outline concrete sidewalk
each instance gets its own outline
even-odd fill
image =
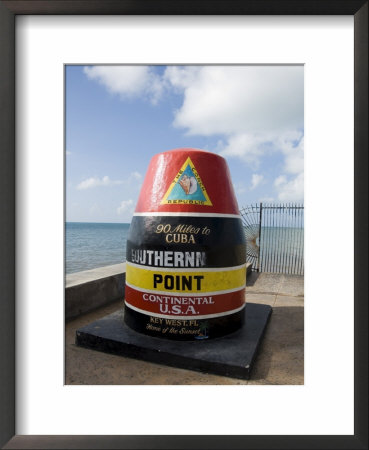
[[[79,347],[74,344],[76,330],[81,327],[117,310],[123,306],[122,301],[118,301],[72,320],[66,324],[65,372],[65,384],[108,385],[112,384],[131,385],[198,385],[203,384],[212,385],[269,384],[286,385],[300,385],[304,383],[304,283],[303,276],[264,273],[260,274],[252,273],[248,278],[247,284],[246,297],[247,302],[266,304],[273,306],[273,312],[264,337],[250,380],[242,380],[169,367],[124,357],[112,355]]]

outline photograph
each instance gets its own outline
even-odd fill
[[[341,449],[368,448],[367,250],[368,214],[368,0],[270,1],[187,2],[111,0],[77,1],[0,0],[0,109],[1,235],[0,447],[5,449],[38,448],[180,448]]]
[[[64,68],[65,220],[65,385],[304,385],[304,64],[179,65],[83,64],[66,64]]]

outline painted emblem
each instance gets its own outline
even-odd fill
[[[209,197],[198,173],[189,156],[180,169],[170,186],[163,198],[160,204],[188,204],[212,206],[212,203]]]

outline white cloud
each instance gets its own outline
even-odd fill
[[[85,75],[105,86],[108,91],[120,95],[123,99],[140,96],[149,99],[155,105],[165,92],[171,90],[184,96],[181,106],[174,112],[173,126],[184,130],[188,135],[211,136],[219,139],[215,151],[225,157],[239,159],[256,171],[265,156],[278,153],[284,157],[282,176],[275,185],[279,199],[303,198],[304,141],[303,137],[304,121],[304,66],[273,66],[251,65],[247,66],[168,66],[162,76],[158,74],[155,68],[148,66],[90,66],[84,68]],[[264,180],[254,177],[251,181],[251,189],[255,189]],[[84,182],[87,186],[80,189],[100,184],[98,179],[89,179]],[[142,178],[131,174],[131,180],[138,181]]]
[[[278,194],[278,200],[280,201],[303,202],[304,198],[304,175],[305,174],[301,173],[296,176],[289,179],[284,175],[280,176],[275,180],[274,184],[277,190]]]
[[[237,157],[253,167],[258,167],[260,158],[264,153],[265,138],[245,133],[239,133],[230,136],[227,142],[221,150],[220,148],[219,154],[225,157]],[[219,143],[218,148],[219,150]]]
[[[163,78],[167,82],[175,88],[176,88],[180,91],[187,88],[196,82],[198,76],[201,70],[201,66],[168,66],[165,71]]]
[[[117,209],[117,212],[119,215],[132,209],[133,201],[134,200],[130,199],[128,200],[123,200],[120,205]]]
[[[282,133],[303,128],[303,66],[263,66],[259,65],[241,66],[168,66],[161,77],[152,66],[130,65],[102,66],[85,66],[84,72],[90,80],[94,80],[106,87],[109,92],[117,94],[124,98],[144,95],[150,98],[153,103],[157,103],[166,89],[171,89],[183,94],[183,105],[175,112],[174,126],[185,128],[189,134],[206,136],[223,134],[230,137],[241,135],[253,140],[258,134],[260,139],[267,135],[273,137]]]
[[[243,183],[233,183],[233,187],[236,194],[239,195],[247,191]]]
[[[153,104],[157,103],[163,92],[165,84],[163,80],[156,74],[150,66],[135,66],[131,65],[123,66],[102,66],[88,66],[84,67],[84,72],[90,80],[94,80],[105,87],[111,93],[120,95],[123,98],[135,97],[144,95],[148,97]]]
[[[274,184],[277,188],[278,187],[286,183],[287,183],[287,181],[286,176],[282,175],[278,177],[275,180]]]
[[[271,203],[275,200],[274,199],[273,197],[262,197],[258,199],[259,202],[264,203]]]
[[[298,174],[304,171],[304,138],[301,133],[295,132],[279,137],[277,144],[280,149],[285,156],[285,165],[284,169],[286,173],[293,174]]]
[[[278,199],[281,201],[289,201],[302,202],[304,199],[304,139],[301,135],[297,136],[292,134],[293,135],[279,139],[279,146],[285,157],[284,172],[286,173],[276,178],[274,184],[278,193]]]
[[[102,186],[111,186],[116,185],[123,184],[123,181],[119,180],[110,180],[109,176],[105,176],[101,178],[95,177],[91,177],[83,181],[77,185],[77,189],[81,190]]]
[[[73,153],[67,150],[66,153],[67,156],[69,156]]]
[[[130,180],[135,180],[140,181],[142,179],[142,175],[139,172],[135,171],[133,172],[132,172],[130,176]]]
[[[284,160],[283,173],[275,181],[275,187],[279,201],[302,201],[304,193],[304,141],[303,137],[304,119],[304,83],[302,66],[284,66],[239,66],[167,67],[165,74],[166,80],[176,89],[183,92],[184,99],[182,105],[175,113],[174,126],[184,128],[189,135],[215,136],[220,135],[216,151],[225,157],[238,158],[256,170],[264,156],[274,153],[282,153]],[[251,191],[263,182],[262,175],[254,174],[251,180]],[[267,201],[273,201],[272,196],[266,196]]]
[[[142,176],[138,171],[134,171],[124,180],[111,180],[108,175],[101,178],[97,177],[91,177],[83,181],[77,185],[77,190],[81,190],[98,187],[103,186],[112,186],[125,184],[129,184],[135,181],[141,181]]]
[[[183,106],[176,112],[174,124],[179,127],[187,128],[189,134],[207,135],[220,134],[232,135],[241,133],[251,135],[263,133],[275,135],[286,131],[303,128],[303,66],[226,66],[178,67],[174,66],[166,68],[165,79],[175,87],[183,90],[184,96]]]
[[[253,190],[254,189],[262,183],[264,179],[263,175],[255,174],[252,175],[251,184],[251,188],[249,189]]]
[[[164,75],[169,84],[183,93],[184,98],[182,106],[175,112],[174,126],[184,128],[189,135],[220,136],[216,150],[222,156],[240,159],[255,170],[264,156],[274,153],[282,153],[284,160],[283,175],[276,180],[275,186],[280,200],[303,200],[304,142],[303,138],[304,116],[304,83],[302,66],[282,66],[200,66],[168,67]],[[251,180],[251,191],[264,181],[261,175],[254,174]]]

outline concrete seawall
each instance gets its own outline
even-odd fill
[[[68,320],[117,300],[124,298],[124,294],[126,270],[126,264],[123,263],[114,265],[107,266],[85,271],[66,275],[65,298],[65,319]]]

